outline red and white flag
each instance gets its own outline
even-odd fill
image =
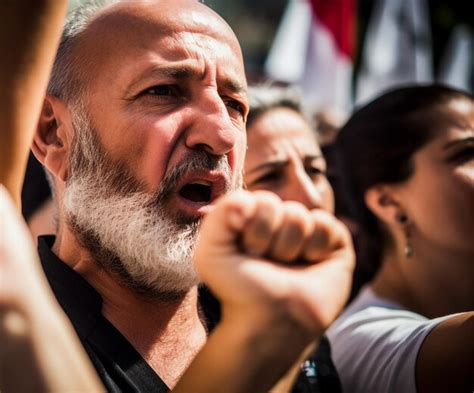
[[[299,86],[302,90],[307,104],[314,108],[318,107],[329,106],[346,111],[350,110],[352,106],[352,75],[354,48],[355,6],[355,0],[290,0],[284,15],[265,65],[265,69],[269,76],[276,80]]]

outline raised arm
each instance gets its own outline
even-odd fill
[[[223,313],[222,320],[174,390],[178,392],[220,392],[224,385],[226,392],[267,392],[285,374],[310,344],[318,340],[343,307],[349,294],[354,259],[350,237],[346,228],[331,215],[323,211],[309,211],[297,202],[281,202],[276,195],[266,192],[240,192],[224,198],[205,219],[202,225],[199,243],[195,253],[195,263],[202,278],[222,303]],[[284,383],[277,386],[282,391],[289,387]]]
[[[0,50],[3,55],[0,64],[0,84],[2,91],[0,98],[0,181],[11,194],[17,206],[20,206],[21,189],[29,150],[35,128],[37,123],[59,39],[67,4],[66,0],[8,0],[0,2]]]
[[[2,91],[0,98],[0,346],[0,391],[5,392],[53,391],[102,391],[102,387],[68,320],[56,302],[40,268],[37,255],[19,211],[21,190],[29,149],[40,111],[59,38],[67,4],[66,0],[6,0],[0,2],[0,51],[3,55],[0,64],[0,84]]]

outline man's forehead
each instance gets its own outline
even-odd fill
[[[91,35],[96,37],[105,34],[112,34],[125,30],[129,33],[139,35],[145,32],[159,34],[164,36],[179,32],[185,31],[208,35],[231,46],[236,53],[241,53],[240,46],[232,30],[224,20],[216,13],[206,6],[196,1],[190,0],[175,0],[171,1],[149,0],[147,1],[123,1],[104,10],[92,21],[86,32],[91,31]],[[142,39],[146,41],[146,36],[141,35]]]
[[[94,19],[82,36],[77,52],[79,59],[87,69],[88,65],[97,73],[100,67],[105,66],[108,61],[116,61],[117,57],[123,59],[121,66],[127,61],[134,61],[138,62],[146,56],[155,61],[180,61],[195,56],[201,47],[205,52],[207,59],[213,62],[219,58],[229,60],[233,67],[227,67],[229,71],[237,74],[243,74],[243,62],[241,50],[237,40],[231,29],[219,16],[202,4],[188,0],[175,0],[166,2],[154,1],[130,2],[120,3],[105,10]],[[245,85],[245,80],[238,83]],[[119,67],[120,63],[113,66]]]

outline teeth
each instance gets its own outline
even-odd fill
[[[211,186],[212,183],[208,181],[194,181],[188,184],[194,184],[206,186]]]

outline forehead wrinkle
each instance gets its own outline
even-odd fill
[[[219,57],[228,58],[235,57],[236,54],[231,45],[227,42],[223,42],[207,34],[201,33],[195,33],[187,31],[175,35],[171,38],[176,42],[176,47],[182,49],[188,57],[196,60],[202,68],[200,80],[204,80],[206,73],[206,59],[203,58],[203,53],[199,51],[193,51],[193,46],[204,49],[207,60],[208,59],[207,55],[212,55],[214,60]],[[235,93],[242,94],[247,93],[246,79],[244,84],[239,82],[237,77],[233,78],[227,76],[220,81],[222,87]],[[183,41],[186,45],[179,45],[179,41]],[[233,71],[226,69],[227,74]],[[240,55],[237,60],[241,61]]]

